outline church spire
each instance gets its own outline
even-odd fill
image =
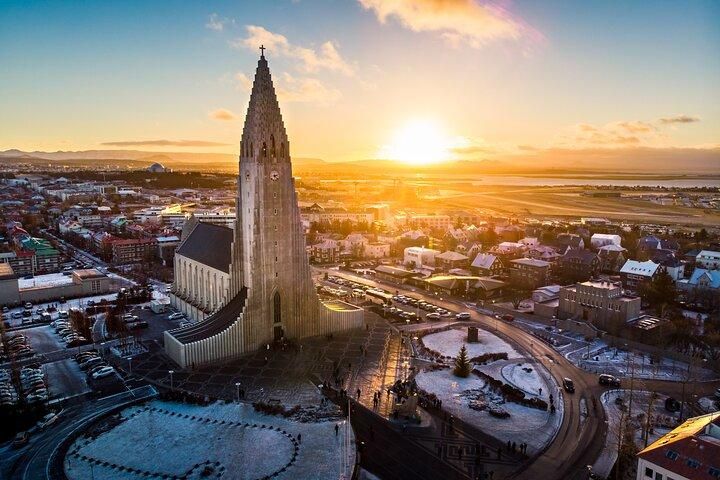
[[[260,46],[261,54],[259,59],[253,84],[250,99],[243,129],[241,157],[258,158],[275,156],[277,158],[287,158],[288,146],[287,136],[267,60],[264,55],[265,46]]]

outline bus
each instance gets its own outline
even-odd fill
[[[380,289],[370,289],[365,292],[366,297],[371,301],[376,304],[383,305],[391,305],[393,295]]]

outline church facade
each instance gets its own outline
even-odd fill
[[[291,166],[289,143],[266,59],[262,54],[257,68],[241,139],[235,225],[233,229],[191,220],[186,227],[176,253],[175,274],[171,303],[197,321],[189,326],[164,332],[165,351],[181,366],[198,365],[236,357],[282,339],[292,340],[362,327],[364,318],[363,309],[341,302],[322,303],[316,293],[307,256],[303,229]]]

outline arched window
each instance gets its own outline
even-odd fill
[[[280,293],[276,291],[274,295],[273,302],[273,311],[274,323],[281,323],[282,318],[281,315],[281,299],[279,294]]]
[[[276,149],[274,136],[272,134],[271,137],[271,157],[275,158],[276,154]]]
[[[263,157],[267,157],[267,146],[265,142],[263,142],[262,149],[262,155]]]

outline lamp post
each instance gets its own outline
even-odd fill
[[[174,390],[173,378],[174,370],[169,370],[170,380],[170,385],[171,391]]]
[[[237,395],[237,401],[239,404],[240,400],[240,390],[241,382],[237,382],[235,383]]]

